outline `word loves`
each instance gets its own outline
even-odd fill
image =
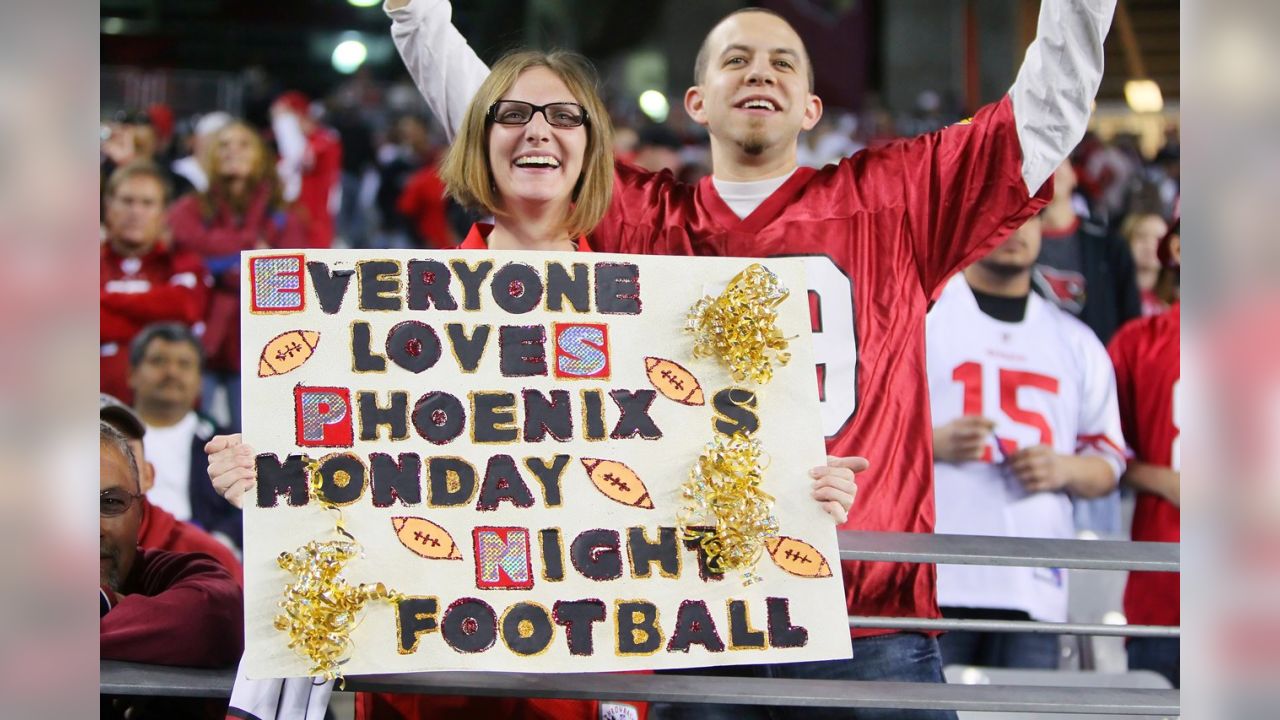
[[[309,297],[314,298],[323,313],[330,315],[339,313],[351,292],[352,277],[356,277],[356,301],[361,312],[434,311],[479,311],[491,302],[505,313],[519,315],[541,307],[550,312],[598,313],[608,315],[640,315],[639,266],[626,262],[566,263],[548,261],[542,267],[511,261],[498,267],[491,259],[470,263],[459,258],[447,261],[428,259],[401,261],[385,259],[359,260],[352,267],[337,267],[299,255],[260,255],[249,258],[250,310],[255,313],[285,313],[305,311]]]

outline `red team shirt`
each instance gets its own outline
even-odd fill
[[[651,174],[620,163],[611,209],[590,237],[599,251],[758,257],[796,256],[806,260],[822,418],[828,453],[836,456],[865,455],[872,467],[859,475],[859,494],[845,529],[929,533],[934,527],[932,443],[924,346],[925,315],[929,302],[952,274],[990,250],[1041,207],[1052,194],[1049,183],[1033,198],[1028,195],[1011,99],[1007,96],[967,121],[934,133],[867,150],[819,170],[800,168],[746,219],[739,219],[716,192],[710,177],[693,186],[678,183],[670,173]],[[934,566],[925,564],[845,562],[843,568],[848,607],[853,614],[937,618]],[[854,636],[880,635],[891,630],[857,629]]]
[[[1129,322],[1112,339],[1109,350],[1115,369],[1122,425],[1135,460],[1180,470],[1178,407],[1180,372],[1180,304],[1175,304],[1167,313]],[[1180,625],[1180,600],[1179,575],[1174,573],[1131,572],[1125,589],[1124,608],[1130,624]],[[1133,541],[1180,542],[1180,509],[1153,493],[1138,492],[1132,531]]]

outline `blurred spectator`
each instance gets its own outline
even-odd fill
[[[137,542],[141,517],[139,468],[124,436],[107,423],[100,422],[100,479],[101,623],[100,646],[101,658],[193,667],[216,667],[234,664],[242,651],[242,599],[239,587],[222,567],[206,555],[139,549]]]
[[[1114,379],[1106,350],[1086,326],[1031,292],[1031,271],[1041,243],[1041,219],[1035,216],[992,252],[950,280],[927,317],[928,374],[934,421],[935,484],[938,533],[1067,539],[1074,536],[1072,498],[1110,494],[1125,466]],[[938,602],[946,618],[1067,621],[1067,580],[1061,569],[939,565]],[[1060,663],[1059,637],[1053,634],[949,632],[940,639],[944,664],[1056,669]]]
[[[115,171],[108,182],[104,199],[104,241],[100,250],[100,389],[128,401],[133,397],[128,385],[128,346],[137,332],[150,323],[168,321],[196,324],[203,320],[208,291],[208,275],[199,257],[189,252],[171,248],[166,239],[166,179],[161,169],[152,163],[141,161],[124,166]]]
[[[173,514],[179,520],[190,521],[231,547],[240,549],[242,540],[242,517],[240,511],[223,499],[212,487],[208,476],[204,445],[220,430],[213,421],[194,410],[200,395],[201,350],[199,341],[185,326],[170,323],[147,326],[135,339],[130,349],[130,382],[135,398],[133,407],[146,425],[146,460],[155,466],[155,482],[148,495],[151,501]]]
[[[817,126],[810,132],[802,136],[798,147],[800,165],[818,168],[836,162],[861,150],[864,146],[852,138],[858,127],[857,115],[844,111],[832,110],[824,113]]]
[[[376,183],[376,150],[373,140],[373,131],[356,102],[358,95],[356,87],[352,86],[340,95],[340,100],[329,118],[330,124],[339,137],[341,149],[341,168],[340,179],[341,197],[338,214],[338,233],[349,248],[369,248],[371,237],[371,201],[366,190]]]
[[[112,120],[104,125],[101,146],[101,172],[104,181],[112,175],[117,168],[138,161],[153,160],[157,147],[157,136],[146,114],[134,112],[117,113]]]
[[[639,131],[633,163],[650,172],[670,171],[673,175],[678,173],[682,165],[680,154],[682,144],[678,136],[667,125],[653,124],[643,128]]]
[[[1054,196],[1043,212],[1043,241],[1033,274],[1033,281],[1038,291],[1055,304],[1085,322],[1105,344],[1122,324],[1141,315],[1141,305],[1136,283],[1133,258],[1128,248],[1121,239],[1106,232],[1104,228],[1081,217],[1073,203],[1073,195],[1077,185],[1077,177],[1070,161],[1064,161],[1054,175]]]
[[[228,547],[194,525],[178,520],[170,513],[150,502],[145,495],[154,487],[155,471],[153,463],[145,460],[144,438],[146,426],[129,407],[113,396],[103,393],[100,397],[100,420],[107,422],[124,436],[130,449],[139,465],[141,491],[144,496],[137,501],[142,505],[142,516],[138,533],[138,546],[144,548],[180,552],[201,552],[214,558],[236,581],[238,585],[243,586],[243,570],[238,558]]]
[[[279,96],[272,106],[272,126],[281,156],[280,171],[286,187],[285,198],[296,199],[297,214],[304,220],[307,231],[306,246],[312,248],[328,248],[332,246],[334,234],[334,202],[342,168],[342,144],[336,132],[318,123],[311,113],[309,98],[296,91],[290,91]]]
[[[143,514],[139,467],[125,437],[108,423],[100,421],[100,659],[194,667],[222,667],[234,664],[243,651],[243,596],[234,579],[208,555],[139,548],[138,541]],[[104,696],[100,705],[102,718],[183,718],[224,717],[213,704],[200,700],[113,698]]]
[[[303,247],[306,241],[304,226],[285,208],[274,160],[257,133],[245,123],[236,120],[217,132],[208,160],[209,189],[205,192],[188,194],[172,205],[169,218],[174,246],[200,255],[214,278],[202,337],[206,361],[203,408],[212,412],[218,389],[225,387],[228,408],[227,423],[234,431],[240,425],[240,251],[253,249]]]
[[[1120,225],[1120,235],[1128,244],[1132,254],[1135,268],[1135,277],[1141,299],[1142,315],[1146,317],[1164,312],[1168,307],[1157,295],[1155,289],[1161,266],[1158,256],[1158,247],[1161,239],[1168,231],[1168,225],[1160,215],[1152,213],[1130,213]]]
[[[232,117],[225,112],[215,111],[202,116],[195,124],[191,139],[191,153],[174,161],[172,169],[178,180],[176,192],[179,197],[191,191],[203,193],[207,191],[209,184],[205,169],[217,133],[232,121]]]
[[[1175,406],[1180,378],[1180,306],[1174,293],[1172,308],[1165,314],[1128,324],[1116,335],[1109,348],[1115,370],[1123,428],[1133,456],[1123,479],[1138,491],[1132,530],[1133,541],[1180,542],[1180,421]],[[1180,590],[1178,574],[1130,572],[1124,595],[1125,614],[1129,624],[1180,625]],[[1180,688],[1180,650],[1178,638],[1130,638],[1127,646],[1130,668],[1155,670]],[[1180,246],[1176,228],[1166,236],[1163,255],[1168,259],[1167,272],[1180,263]]]
[[[459,242],[448,221],[448,200],[444,183],[439,177],[437,163],[432,161],[419,169],[409,177],[397,202],[397,211],[410,221],[418,245],[431,249],[448,249],[456,246]]]
[[[400,205],[411,178],[430,161],[436,153],[426,121],[416,115],[408,114],[397,119],[384,144],[378,149],[378,162],[379,184],[376,200],[381,219],[381,236],[376,244],[380,247],[411,247],[418,244],[414,239],[419,231],[412,219],[401,212]]]

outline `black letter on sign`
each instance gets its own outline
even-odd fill
[[[487,260],[480,262],[473,271],[464,261],[454,260],[450,263],[464,290],[464,309],[469,310],[476,310],[480,309],[479,296],[479,291],[484,279],[493,268],[493,263]]]
[[[371,353],[371,332],[369,323],[362,321],[357,321],[352,324],[351,329],[353,361],[352,366],[354,372],[381,372],[386,370],[385,357]]]
[[[667,649],[669,651],[687,652],[692,644],[702,644],[709,652],[722,652],[726,648],[717,631],[713,620],[704,602],[699,600],[684,600],[679,607],[675,628]]]
[[[557,441],[566,442],[572,440],[573,431],[572,424],[572,409],[569,393],[565,390],[550,390],[550,401],[541,391],[530,389],[522,391],[525,414],[523,434],[525,442],[541,442],[549,431]]]
[[[713,423],[715,431],[727,436],[732,436],[737,433],[750,434],[759,429],[759,421],[754,409],[758,403],[754,391],[742,388],[726,388],[714,393],[712,404],[717,416]]]
[[[718,581],[723,579],[723,573],[712,573],[708,564],[709,559],[705,550],[698,539],[689,539],[687,538],[682,541],[687,548],[695,551],[699,570],[699,574],[702,580],[707,581]],[[715,529],[708,526],[690,526],[688,530],[699,532],[706,532]]]
[[[576,601],[557,601],[552,608],[555,622],[565,627],[568,645],[571,655],[580,656],[589,656],[593,654],[593,624],[604,619],[606,612],[605,604],[596,598]]]
[[[477,504],[477,510],[489,511],[496,510],[499,502],[506,500],[511,502],[516,507],[531,507],[534,502],[531,492],[519,472],[512,457],[508,455],[493,455],[489,461]]]
[[[537,604],[528,602],[522,602],[512,605],[505,613],[502,620],[502,633],[505,644],[516,654],[526,656],[537,655],[547,648],[553,637],[553,626],[547,610]]]
[[[804,627],[791,625],[789,614],[789,600],[784,598],[770,597],[766,599],[768,620],[769,643],[771,647],[780,648],[802,647],[807,644],[808,632]]]
[[[553,528],[539,530],[542,553],[544,578],[549,581],[561,581],[564,577],[561,538],[559,529]]]
[[[639,297],[639,271],[636,265],[628,263],[596,263],[595,291],[597,312],[608,314],[640,314],[641,304]]]
[[[603,405],[603,398],[600,390],[589,390],[582,392],[584,424],[584,437],[589,440],[603,440],[605,436]]]
[[[621,601],[616,604],[616,618],[618,651],[619,655],[645,655],[654,653],[662,646],[663,636],[657,624],[657,609],[652,603],[641,601]]]
[[[357,393],[357,402],[360,425],[360,439],[364,441],[378,441],[381,426],[387,426],[392,440],[408,438],[407,420],[408,416],[407,402],[408,396],[404,391],[391,391],[389,406],[384,408],[378,406],[375,392],[362,391]]]
[[[561,485],[560,480],[571,457],[562,454],[554,456],[549,463],[539,458],[534,457],[526,458],[525,463],[541,485],[543,489],[544,503],[547,507],[558,507],[561,503]]]
[[[474,598],[462,598],[451,604],[444,614],[441,631],[448,645],[458,652],[467,654],[482,652],[490,648],[495,642],[497,633],[497,618],[492,608],[482,600]]]
[[[397,262],[386,260],[358,261],[357,266],[359,278],[360,308],[364,310],[381,311],[397,311],[401,309],[401,300],[396,294],[399,290],[399,281],[395,278],[400,269]],[[387,275],[393,276],[389,278],[379,277]]]
[[[765,635],[763,631],[755,630],[751,626],[746,603],[741,600],[730,600],[729,605],[730,627],[730,645],[736,649],[766,649]]]
[[[632,576],[636,578],[646,578],[650,577],[652,563],[658,563],[661,574],[666,577],[677,577],[679,573],[679,552],[676,529],[672,527],[659,527],[658,541],[650,543],[642,526],[628,528],[628,546],[632,569]]]
[[[355,502],[362,496],[366,482],[366,469],[364,463],[357,457],[347,453],[330,456],[321,462],[319,472],[321,478],[320,491],[326,500],[337,505],[345,505]]]
[[[508,263],[495,273],[491,285],[491,291],[495,301],[500,308],[511,314],[521,314],[526,313],[537,307],[541,301],[543,292],[542,282],[536,270],[529,265],[518,263]]]
[[[445,457],[431,457],[428,462],[430,507],[453,507],[469,504],[476,491],[476,475],[474,467],[461,458]]]
[[[500,326],[500,371],[504,377],[546,376],[547,372],[545,350],[546,332],[542,325],[528,326]]]
[[[415,453],[401,453],[396,460],[386,453],[370,453],[370,482],[373,506],[381,508],[391,507],[397,499],[406,506],[421,504],[421,457]]]
[[[321,309],[324,313],[332,315],[340,310],[351,279],[354,274],[354,270],[336,270],[330,273],[326,263],[314,261],[308,261],[307,266]]]
[[[259,507],[276,507],[279,496],[287,493],[287,504],[292,507],[305,506],[309,500],[308,479],[302,455],[289,455],[282,465],[277,456],[271,453],[264,453],[256,456],[255,461],[257,480],[257,503]]]
[[[464,326],[456,323],[445,324],[445,329],[448,335],[461,370],[468,373],[475,372],[482,357],[491,329],[489,325],[480,325],[475,328],[470,338],[466,336]]]
[[[514,412],[515,398],[513,393],[493,392],[477,392],[472,395],[473,410],[474,440],[480,443],[513,443],[517,437]]]
[[[416,651],[422,635],[436,631],[438,627],[436,617],[438,610],[437,598],[433,596],[408,596],[397,601],[397,624],[399,631],[399,645],[398,650],[400,654],[410,654]]]
[[[454,396],[442,391],[434,391],[425,394],[416,402],[412,417],[414,426],[419,435],[430,442],[440,446],[453,440],[464,430],[466,421],[466,412],[460,401]]]
[[[408,286],[407,301],[409,310],[427,310],[433,306],[439,310],[457,310],[457,304],[449,290],[451,275],[448,268],[442,263],[434,260],[410,260],[408,264]]]
[[[662,438],[662,433],[648,414],[649,409],[657,395],[656,390],[638,390],[634,392],[622,389],[610,390],[610,395],[621,411],[621,415],[610,437],[616,439],[623,439],[633,437],[638,434],[645,439],[653,440]]]
[[[419,373],[434,366],[441,356],[441,345],[437,334],[429,325],[416,321],[405,321],[394,326],[388,335],[386,345],[387,356],[399,366],[415,373]]]
[[[596,529],[584,531],[575,538],[570,547],[570,557],[576,569],[586,578],[597,581],[617,580],[622,574],[619,533],[615,530]]]
[[[563,300],[567,299],[575,311],[585,313],[590,311],[589,275],[586,264],[580,263],[572,263],[573,274],[571,278],[561,263],[553,263],[548,266],[546,286],[547,290],[547,310],[555,312],[562,312]]]

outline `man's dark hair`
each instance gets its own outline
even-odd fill
[[[106,421],[100,420],[100,445],[117,453],[125,460],[131,477],[136,487],[141,490],[140,475],[138,462],[129,446],[126,436]]]
[[[119,190],[120,186],[129,180],[140,177],[151,178],[159,184],[162,190],[163,201],[167,205],[172,195],[172,185],[168,176],[160,166],[148,160],[140,160],[121,166],[112,173],[105,186],[104,196],[108,199],[112,198]]]
[[[202,369],[204,362],[204,355],[201,343],[192,330],[185,324],[173,322],[150,324],[137,334],[131,343],[130,348],[129,360],[131,368],[137,368],[141,363],[150,344],[157,339],[172,343],[177,342],[184,342],[192,346],[196,352]]]
[[[696,56],[693,81],[697,85],[702,84],[710,59],[710,50],[708,42],[711,32],[707,32]],[[790,22],[780,14],[770,9],[757,7],[749,7],[737,10],[724,16],[713,26],[712,31],[727,20],[737,15],[748,13],[760,13],[772,16],[781,20],[790,26]],[[801,37],[801,44],[799,51],[806,67],[809,84],[809,92],[813,94],[815,85],[815,77],[813,65],[808,52]]]

